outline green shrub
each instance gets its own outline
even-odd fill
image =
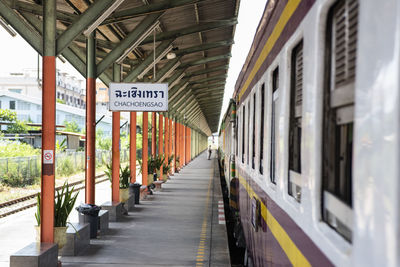
[[[0,140],[0,158],[11,157],[20,157],[25,156],[39,155],[40,153],[40,149],[36,149],[30,145],[29,144],[21,143],[17,141],[6,141],[2,140],[1,142]]]
[[[60,161],[57,164],[57,174],[63,176],[68,176],[74,174],[79,169],[75,169],[73,162],[71,158],[72,157],[64,157],[58,160]]]

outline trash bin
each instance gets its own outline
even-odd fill
[[[134,194],[135,204],[139,204],[140,194],[140,190],[141,184],[137,183],[133,183],[132,185],[132,182],[129,186],[129,191]]]
[[[89,223],[90,225],[90,238],[97,238],[98,223],[99,221],[98,215],[101,208],[100,206],[89,204],[81,204],[80,206],[76,207],[76,210],[84,215]]]

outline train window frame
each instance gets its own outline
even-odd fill
[[[288,194],[300,203],[301,201],[301,195],[302,187],[301,182],[302,178],[301,173],[301,161],[302,117],[303,93],[304,66],[303,58],[304,44],[302,39],[296,43],[296,44],[291,51],[290,60],[290,81],[289,106],[288,149],[289,150],[288,157]]]
[[[247,112],[248,118],[247,128],[246,145],[246,161],[248,167],[250,164],[250,128],[251,130],[250,125],[251,124],[250,121],[251,115],[250,100],[248,100],[246,105],[247,105],[248,114]]]
[[[270,129],[270,153],[269,168],[270,179],[271,183],[276,185],[277,181],[276,176],[277,167],[276,169],[276,143],[277,127],[276,120],[277,112],[277,107],[279,96],[279,66],[276,66],[273,70],[271,74],[271,80],[272,84],[271,89],[271,106]]]
[[[262,176],[264,173],[264,150],[265,152],[264,145],[264,137],[265,133],[264,129],[265,125],[264,121],[265,119],[265,115],[266,109],[265,104],[266,104],[265,100],[266,96],[265,97],[266,92],[265,87],[265,82],[262,82],[262,83],[259,89],[260,93],[260,121],[261,123],[260,128],[259,157],[259,172]]]
[[[252,114],[253,118],[252,123],[251,129],[252,127],[252,138],[251,142],[252,146],[251,152],[252,156],[252,163],[251,165],[252,169],[255,169],[256,157],[256,102],[257,104],[256,97],[256,93],[258,92],[254,92],[252,95]]]
[[[246,107],[245,103],[243,103],[242,110],[242,120],[241,129],[242,127],[241,136],[241,160],[244,165],[245,161],[245,127],[246,111]]]
[[[352,182],[354,115],[354,109],[355,103],[354,98],[355,90],[358,26],[358,0],[338,0],[329,9],[327,20],[325,47],[325,68],[323,106],[322,162],[322,219],[345,239],[351,243],[352,239],[353,214],[352,205]],[[338,61],[342,65],[335,65]]]

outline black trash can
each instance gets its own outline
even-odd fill
[[[75,208],[77,211],[83,214],[86,218],[90,225],[90,238],[97,238],[97,233],[99,220],[98,215],[101,208],[100,206],[89,204],[83,204]]]
[[[137,183],[130,183],[129,188],[130,193],[133,193],[134,194],[135,204],[139,204],[140,194],[140,190],[141,184]]]

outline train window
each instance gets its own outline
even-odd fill
[[[255,166],[255,159],[256,155],[255,150],[255,132],[256,126],[255,128],[256,118],[255,120],[256,114],[256,93],[254,93],[253,96],[253,117],[252,134],[252,167],[254,170]]]
[[[243,112],[242,121],[242,139],[241,137],[242,141],[242,163],[244,163],[244,161],[245,155],[244,157],[245,151],[245,127],[246,123],[245,121],[246,115],[245,117],[246,111],[245,113],[246,108],[245,110],[245,105],[243,105],[243,110],[242,114]]]
[[[239,124],[238,126],[239,120],[239,114],[237,114],[235,122],[234,129],[235,135],[234,133],[235,141],[234,139],[235,145],[235,155],[238,156],[238,142],[239,138],[238,137],[238,128]]]
[[[260,151],[259,170],[260,174],[263,174],[263,151],[264,141],[264,119],[265,93],[265,84],[263,83],[261,87],[261,99],[260,103],[261,107],[260,108],[261,114],[260,139],[260,143],[259,147]]]
[[[247,128],[247,136],[246,153],[247,161],[247,165],[249,165],[249,160],[250,156],[249,154],[250,138],[250,112],[251,114],[250,105],[250,99],[248,102],[247,108],[248,112],[246,113],[248,113]]]
[[[357,41],[358,5],[358,0],[340,0],[329,10],[326,46],[326,84],[324,94],[323,149],[322,173],[323,177],[323,217],[326,222],[345,238],[350,241],[352,236],[352,182],[354,101]]]
[[[302,99],[303,77],[303,42],[301,41],[293,50],[291,58],[291,82],[290,105],[289,134],[289,174],[288,193],[292,196],[299,202],[301,201],[301,138],[302,130],[301,132],[302,114]]]
[[[271,116],[271,144],[270,165],[270,178],[272,183],[276,183],[276,149],[276,115],[277,117],[276,107],[278,98],[279,88],[279,67],[278,67],[273,71],[272,76],[272,95]]]

